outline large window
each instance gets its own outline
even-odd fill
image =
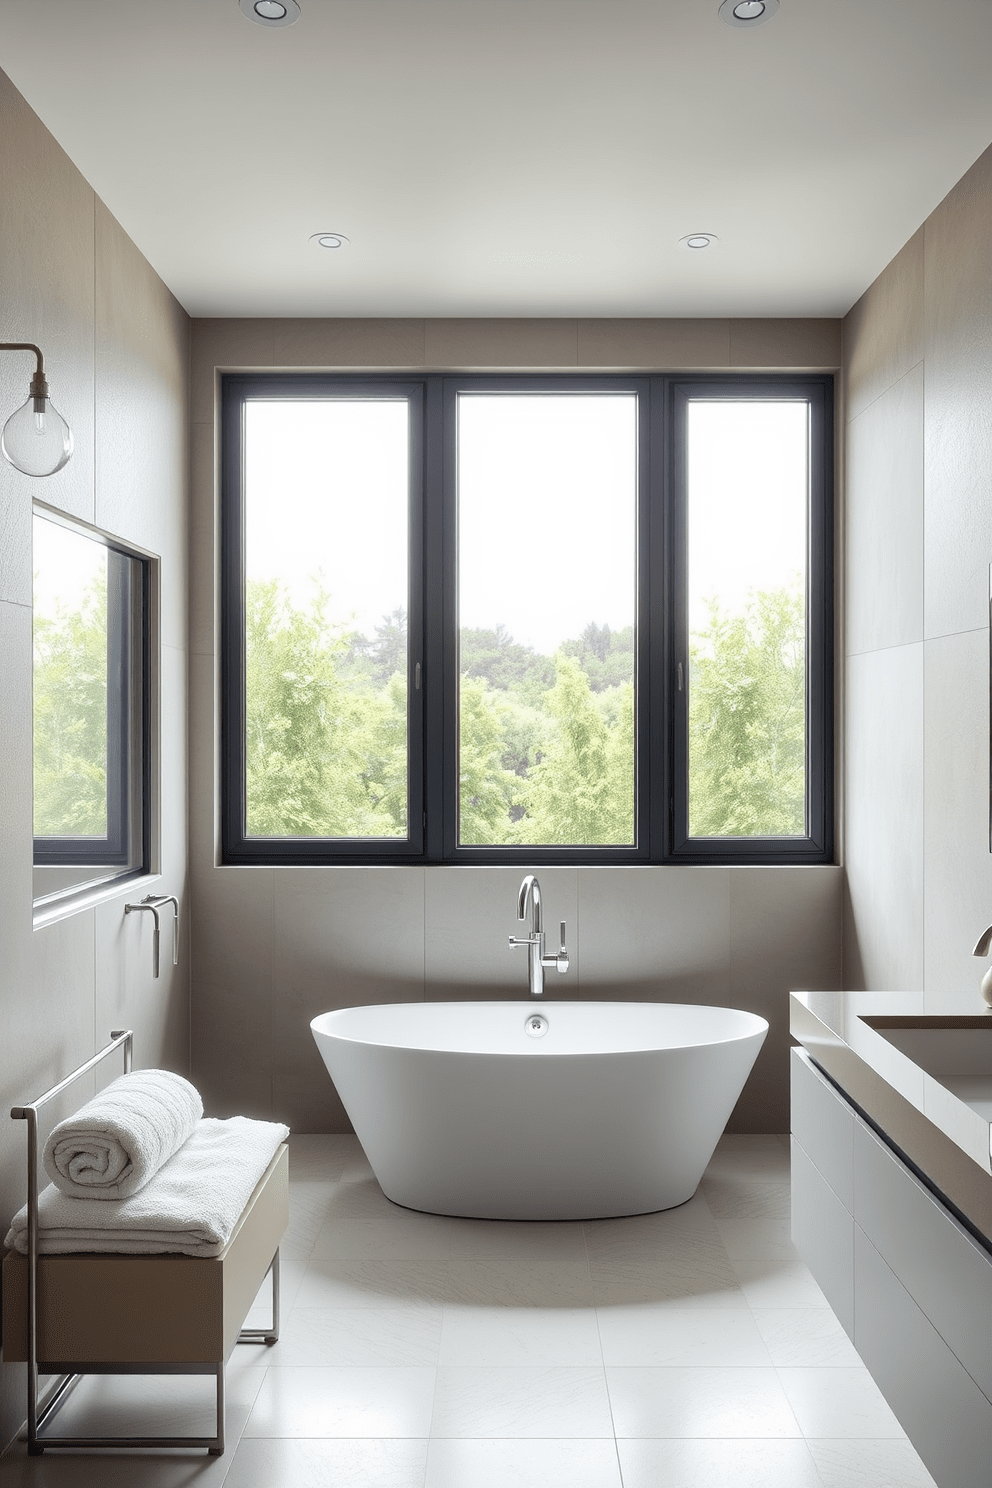
[[[34,895],[36,903],[57,900],[80,887],[144,871],[148,857],[148,563],[110,539],[40,506],[33,518],[33,571]]]
[[[223,851],[226,862],[473,862],[827,861],[831,854],[831,391],[829,379],[366,378],[230,375],[223,380]]]

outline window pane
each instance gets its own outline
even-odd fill
[[[108,830],[107,752],[108,600],[108,548],[86,536],[35,515],[33,526],[34,603],[33,626],[34,662],[34,834],[36,838],[106,838]]]
[[[637,461],[637,402],[634,394],[465,394],[458,398],[459,845],[633,845],[635,841],[635,666]]]
[[[409,548],[409,409],[406,399],[390,398],[247,402],[245,414],[246,740],[246,832],[248,837],[406,838],[408,811],[407,633]]]
[[[142,866],[147,860],[146,823],[143,793],[146,755],[144,690],[146,561],[107,544],[88,530],[71,526],[35,512],[33,524],[33,562],[34,902],[55,900],[82,885],[112,879]]]
[[[800,837],[806,834],[807,528],[809,473],[809,413],[806,401],[692,400],[688,406],[687,465],[689,680],[689,832],[691,837]]]

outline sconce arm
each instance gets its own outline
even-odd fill
[[[36,370],[32,378],[28,394],[33,398],[48,398],[49,392],[47,381],[44,374],[44,358],[41,349],[32,343],[0,343],[0,351],[26,351],[33,352],[37,358]]]

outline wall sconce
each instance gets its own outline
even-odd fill
[[[0,450],[8,463],[29,476],[41,477],[53,474],[66,464],[73,452],[73,437],[69,426],[52,404],[44,371],[43,354],[37,346],[29,343],[0,343],[0,351],[31,351],[37,356],[37,368],[30,381],[28,399],[5,423],[0,440]]]

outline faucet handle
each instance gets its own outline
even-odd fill
[[[566,946],[566,921],[560,922],[560,944],[558,953],[555,959],[557,968],[559,974],[563,974],[567,972],[569,968],[569,958]]]

